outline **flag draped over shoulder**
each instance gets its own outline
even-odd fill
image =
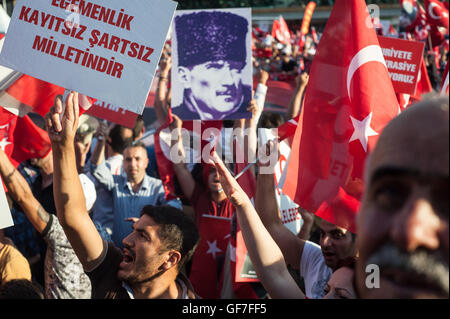
[[[398,114],[399,107],[380,46],[369,15],[366,4],[363,0],[337,0],[335,4],[322,37],[311,69],[309,83],[306,90],[302,124],[296,129],[288,169],[289,173],[282,191],[307,211],[315,212],[323,202],[329,201],[337,196],[340,188],[357,199],[361,196],[363,189],[363,176],[364,164],[367,156],[374,147],[379,135],[387,123]]]

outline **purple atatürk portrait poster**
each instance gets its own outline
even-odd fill
[[[251,8],[242,9],[177,11],[174,19],[172,39],[172,112],[177,115],[183,120],[218,120],[250,118],[251,114],[246,111],[251,99],[252,91]]]

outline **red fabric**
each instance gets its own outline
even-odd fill
[[[161,180],[164,186],[166,200],[171,200],[177,197],[175,194],[175,188],[173,178],[175,174],[172,164],[168,158],[164,154],[160,138],[161,132],[169,127],[169,126],[173,121],[171,110],[170,108],[165,122],[155,133],[154,137],[155,155],[157,163],[158,172]]]
[[[442,26],[449,30],[449,12],[442,2],[437,0],[424,0],[424,5],[426,13],[428,23],[431,25]]]
[[[300,114],[296,117],[286,122],[279,127],[278,128],[278,136],[280,141],[282,141],[287,138],[294,136],[297,128],[300,117]]]
[[[433,89],[428,74],[423,58],[422,57],[421,67],[418,78],[418,82],[416,90],[416,94],[412,97],[416,100],[419,101],[422,99],[422,95],[431,92]]]
[[[392,24],[391,24],[389,28],[389,34],[392,35],[397,35],[397,32],[395,28],[394,28]]]
[[[296,132],[294,138],[291,156],[288,166],[289,173],[282,191],[307,211],[316,211],[324,201],[329,201],[336,197],[341,187],[352,196],[360,199],[363,189],[363,174],[366,157],[374,147],[379,135],[387,123],[398,114],[399,106],[382,54],[375,31],[367,27],[366,22],[369,18],[367,7],[363,0],[337,0],[323,34],[312,66],[302,114],[303,119]],[[359,129],[358,123],[366,123],[365,130]]]
[[[412,21],[410,25],[404,29],[408,32],[414,32],[416,28],[416,27],[420,26],[425,27],[426,25],[426,15],[425,11],[422,6],[418,4],[416,0],[400,0],[400,5],[406,9],[407,8],[412,7],[413,10],[416,11],[416,15],[414,20]]]
[[[230,220],[207,215],[199,217],[200,221],[198,227],[201,238],[192,260],[192,264],[189,279],[196,293],[203,298],[208,299],[220,299],[222,287],[221,278],[224,266],[225,254],[227,249],[228,239],[230,232]]]
[[[290,44],[291,42],[291,38],[289,29],[286,22],[282,16],[280,16],[279,20],[274,20],[272,30],[272,37],[277,40],[283,44]]]
[[[51,149],[51,144],[47,132],[36,126],[28,116],[21,118],[0,107],[0,141],[3,149],[10,159],[13,164],[17,167],[23,161],[33,158],[42,158],[48,155]]]
[[[232,205],[227,199],[217,205],[210,197],[209,192],[197,184],[192,195],[191,202],[195,212],[197,225],[201,239],[192,260],[192,265],[189,279],[193,286],[197,294],[204,298],[220,298],[220,294],[222,287],[221,280],[223,265],[231,227],[231,219],[234,209]],[[216,246],[218,249],[215,256],[212,252],[216,250]]]
[[[64,88],[52,84],[27,75],[23,75],[5,90],[12,97],[23,104],[31,107],[35,113],[37,113],[44,117],[53,105],[55,97],[58,95],[63,95],[65,90]],[[90,108],[90,106],[97,100],[83,95],[80,95],[80,115]]]
[[[347,230],[355,234],[357,233],[357,229],[356,218],[359,208],[360,203],[357,199],[347,194],[341,187],[339,190],[338,195],[331,201],[328,203],[324,201],[315,214],[319,217],[323,219]]]
[[[440,31],[437,25],[430,25],[429,28],[429,34],[432,48],[435,48],[441,45],[445,40],[445,34]]]

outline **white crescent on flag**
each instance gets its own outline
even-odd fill
[[[436,4],[437,3],[431,2],[428,7],[428,12],[429,16],[436,20],[440,20],[440,16],[435,15],[435,14],[433,10],[436,7],[438,11],[441,8]],[[443,16],[444,18],[448,18],[448,14],[447,16],[446,12],[443,12]]]
[[[351,99],[350,89],[351,81],[355,72],[363,65],[367,63],[372,61],[381,63],[387,68],[383,54],[381,49],[379,45],[370,45],[360,50],[353,58],[350,64],[347,75],[347,89],[349,98]]]

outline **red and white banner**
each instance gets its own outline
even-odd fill
[[[386,64],[395,92],[400,93],[404,93],[414,95],[415,93],[418,80],[418,74],[420,69],[420,65],[425,45],[423,42],[418,42],[379,36],[378,40],[384,56]]]
[[[286,22],[282,16],[279,17],[281,18],[274,20],[272,30],[272,37],[276,39],[280,42],[287,45],[291,43],[291,35],[288,27]]]
[[[448,10],[441,1],[435,0],[424,0],[424,5],[427,17],[427,20],[430,25],[433,24],[433,25],[445,27],[447,29],[449,29],[449,12]]]
[[[305,95],[305,100],[302,114],[303,119],[295,134],[288,169],[289,173],[282,191],[307,211],[316,212],[321,204],[334,199],[341,188],[358,200],[363,192],[363,176],[365,160],[375,145],[380,134],[387,123],[398,114],[399,106],[388,72],[383,54],[374,29],[367,22],[370,18],[366,4],[363,0],[337,0],[327,23],[311,68],[309,83]]]

